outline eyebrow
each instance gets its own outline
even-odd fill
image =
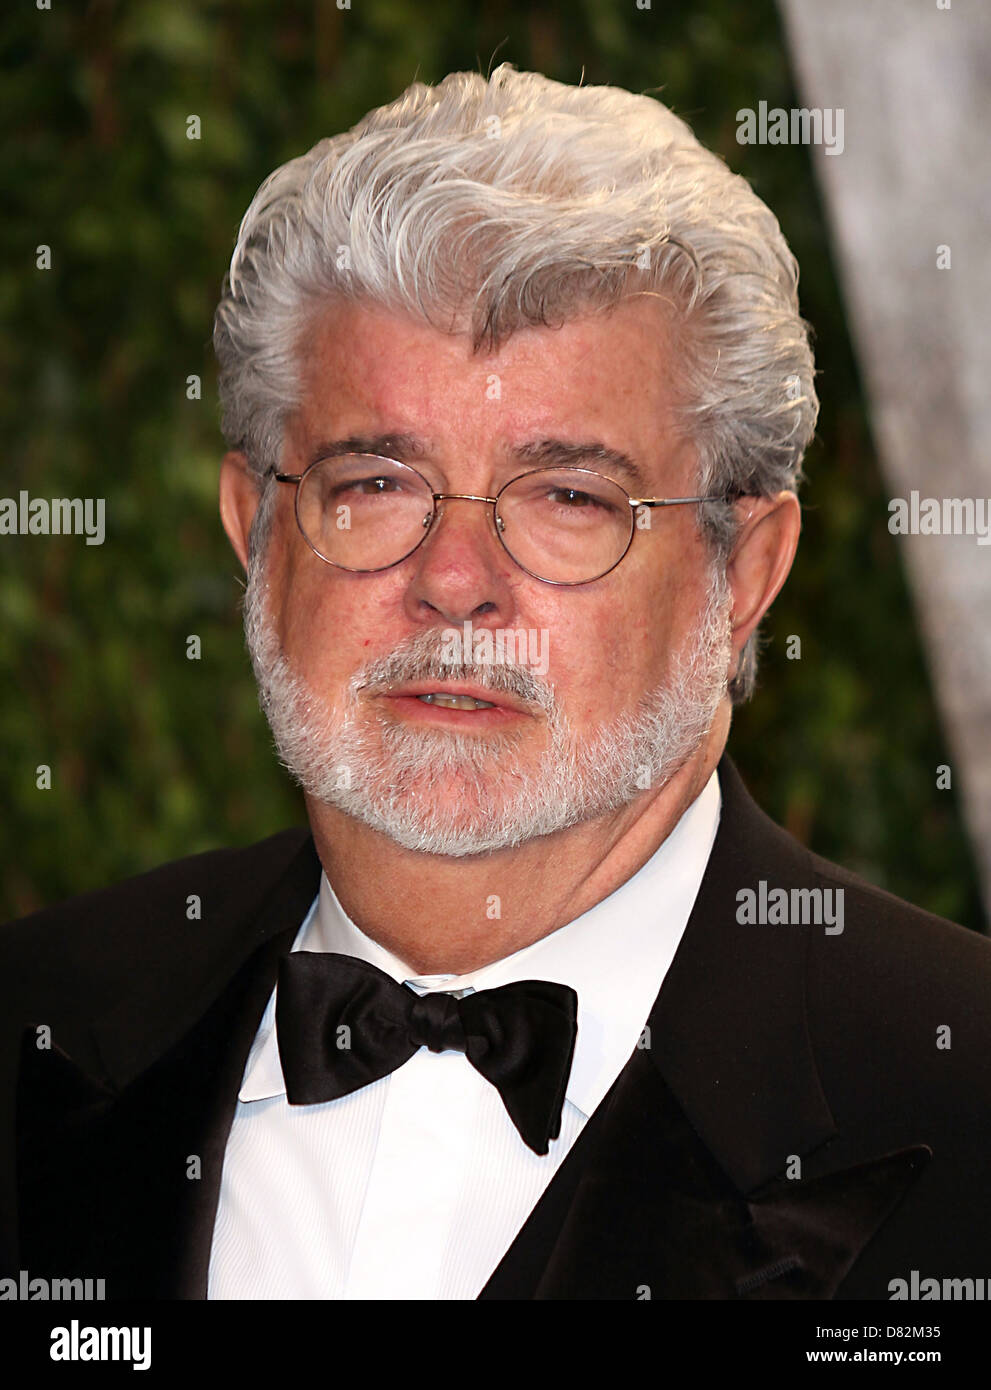
[[[529,463],[536,467],[588,467],[605,466],[609,471],[621,473],[642,495],[648,487],[643,470],[628,454],[596,440],[566,441],[551,437],[522,444],[511,450],[511,457],[523,463]],[[401,462],[410,458],[421,460],[428,458],[433,450],[428,442],[413,433],[391,433],[370,435],[354,434],[337,439],[321,441],[309,453],[307,462],[312,463],[319,459],[352,453],[367,454],[396,459]]]
[[[522,445],[513,451],[518,459],[535,462],[536,466],[585,467],[592,465],[605,465],[609,470],[621,473],[642,493],[647,484],[644,473],[638,464],[626,453],[597,441],[569,442],[551,438]]]
[[[309,453],[306,463],[313,463],[319,459],[354,453],[375,455],[400,461],[407,457],[423,459],[431,452],[426,442],[411,433],[393,433],[370,435],[354,434],[346,437],[318,443]]]

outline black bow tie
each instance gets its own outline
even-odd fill
[[[432,1051],[457,1050],[499,1091],[508,1113],[527,1145],[542,1156],[559,1134],[563,1103],[577,1035],[577,995],[571,987],[532,979],[456,998],[450,993],[418,994],[370,964],[344,954],[293,952],[279,962],[276,1015],[277,1038],[289,1104],[317,1104],[345,1096],[397,1070],[424,1044]]]

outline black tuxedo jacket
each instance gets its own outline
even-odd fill
[[[593,1116],[480,1296],[503,1299],[888,1299],[895,1279],[991,1277],[991,942],[917,910],[809,853],[756,808],[729,759],[723,759],[723,815],[698,899],[642,1041]],[[320,867],[309,833],[294,829],[247,849],[199,855],[35,915],[0,930],[2,1160],[0,1194],[5,1266],[37,1276],[106,1278],[108,1297],[203,1299],[226,1143],[247,1054],[278,970],[318,889]],[[822,925],[740,923],[737,892],[773,888],[844,890],[843,932],[828,935]]]

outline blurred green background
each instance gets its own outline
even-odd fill
[[[737,108],[799,105],[772,0],[702,0],[638,10],[633,0],[572,0],[540,6],[499,0],[354,0],[350,10],[322,0],[216,3],[170,0],[61,4],[42,12],[26,0],[0,20],[3,224],[0,277],[3,495],[106,497],[107,543],[88,548],[81,537],[0,537],[0,775],[3,779],[0,918],[17,915],[185,854],[250,841],[305,818],[301,798],[274,758],[241,639],[238,570],[216,516],[216,474],[223,447],[218,425],[210,322],[239,220],[260,180],[274,167],[398,95],[408,83],[505,60],[559,79],[657,91],[774,209],[802,267],[802,312],[814,324],[823,408],[818,438],[807,459],[804,537],[792,578],[769,618],[759,693],[735,719],[729,748],[762,806],[812,848],[930,910],[983,930],[977,882],[954,791],[936,790],[936,766],[949,761],[894,539],[807,149],[736,144]],[[52,270],[35,269],[36,246],[52,246]],[[785,659],[788,635],[802,637],[802,660]],[[52,766],[52,789],[36,788],[38,765]],[[186,659],[188,635],[201,637],[202,659]],[[186,139],[188,115],[201,118],[202,139]],[[188,376],[202,378],[201,399],[187,398]]]

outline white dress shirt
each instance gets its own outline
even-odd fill
[[[287,1103],[275,1029],[275,990],[268,1003],[248,1058],[226,1151],[209,1270],[208,1299],[476,1299],[638,1043],[694,905],[718,826],[721,798],[716,772],[654,855],[634,876],[580,917],[513,955],[462,976],[416,976],[400,960],[361,932],[343,911],[325,874],[292,949],[344,953],[364,960],[421,992],[489,988],[529,978],[569,984],[578,995],[577,1039],[558,1138],[543,1157],[527,1147],[506,1111],[500,1094],[459,1052],[432,1053],[424,1046],[395,1072],[347,1096],[322,1104],[291,1106]]]

